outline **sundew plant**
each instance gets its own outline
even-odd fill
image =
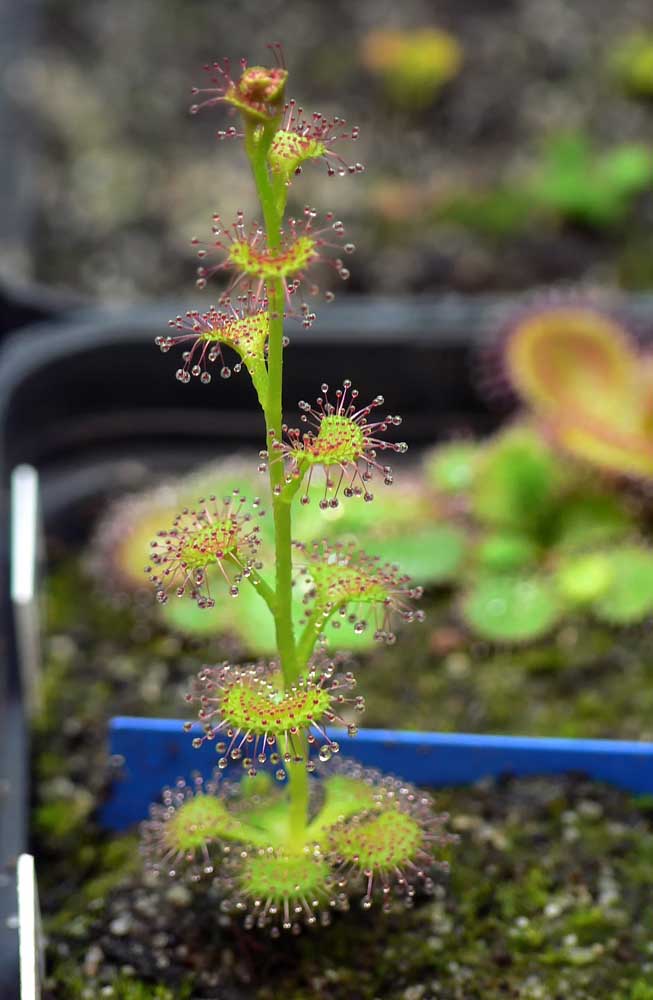
[[[422,620],[414,605],[421,593],[399,569],[347,544],[292,539],[293,507],[316,501],[323,510],[345,503],[371,503],[376,484],[391,486],[393,473],[381,454],[406,452],[406,444],[390,439],[401,418],[386,413],[382,395],[365,403],[347,378],[338,388],[319,384],[316,402],[299,402],[301,428],[287,427],[282,411],[285,318],[296,318],[308,327],[316,317],[305,299],[319,293],[312,276],[317,265],[330,264],[342,280],[348,277],[343,257],[353,251],[341,221],[307,207],[299,218],[286,218],[287,189],[310,162],[326,164],[326,174],[344,176],[362,171],[360,164],[348,165],[338,151],[338,141],[357,137],[341,119],[308,114],[286,96],[287,72],[280,47],[275,45],[273,67],[250,66],[243,60],[235,74],[227,60],[207,66],[209,85],[197,93],[192,112],[218,107],[240,118],[217,135],[242,141],[260,203],[262,221],[247,221],[240,212],[232,225],[214,215],[211,241],[198,245],[200,289],[223,272],[229,281],[216,306],[172,319],[170,332],[156,341],[164,353],[182,346],[178,380],[211,383],[214,370],[224,378],[244,368],[252,380],[266,425],[259,470],[269,478],[271,509],[266,515],[257,497],[207,495],[183,510],[153,542],[149,571],[159,601],[190,599],[206,610],[251,586],[274,620],[277,653],[273,662],[203,665],[186,700],[196,707],[200,726],[187,722],[195,746],[215,745],[217,766],[210,781],[197,777],[165,790],[144,826],[144,851],[151,868],[162,876],[217,879],[225,911],[244,915],[245,927],[268,927],[273,935],[328,921],[332,910],[346,910],[357,895],[367,910],[378,899],[386,910],[398,899],[410,906],[417,892],[431,890],[435,871],[446,866],[445,816],[434,813],[430,797],[407,783],[353,765],[337,767],[331,759],[340,749],[331,725],[343,725],[346,737],[354,737],[364,704],[345,656],[328,653],[324,632],[328,623],[372,630],[379,642],[395,642],[395,622]],[[274,565],[264,566],[259,557],[259,518],[273,517]],[[294,612],[293,585],[305,587],[301,617]],[[222,779],[230,765],[245,770],[240,785]]]

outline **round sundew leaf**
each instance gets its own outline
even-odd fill
[[[371,870],[382,874],[389,871],[400,869],[415,858],[423,844],[423,831],[419,822],[411,816],[394,808],[390,808],[365,818],[359,822],[346,822],[334,830],[329,839],[330,846],[338,858],[356,865],[363,871]]]
[[[200,497],[214,495],[220,498],[231,495],[236,489],[250,501],[256,496],[269,497],[266,479],[256,473],[256,460],[253,456],[251,466],[241,459],[231,459],[202,468],[185,478],[132,498],[128,497],[109,509],[103,523],[114,539],[111,544],[110,557],[122,579],[134,588],[149,589],[145,567],[152,562],[151,543],[161,531],[169,531],[176,517],[184,507],[193,508]],[[272,517],[264,517],[257,520],[263,538],[270,543],[273,536]]]
[[[368,545],[370,552],[378,556],[385,562],[396,563],[416,584],[425,585],[445,584],[454,579],[463,564],[467,549],[467,539],[463,531],[455,526],[447,524],[436,524],[401,536],[372,540]]]
[[[488,535],[479,542],[475,550],[475,557],[480,567],[484,570],[501,573],[521,570],[536,563],[539,551],[537,545],[526,535],[503,532],[496,532]]]
[[[337,607],[351,603],[372,604],[382,604],[388,598],[388,589],[374,572],[374,567],[345,564],[338,561],[330,561],[326,556],[321,562],[312,561],[308,570],[316,591],[316,599],[318,603]]]
[[[593,611],[596,617],[609,624],[626,626],[639,623],[653,613],[653,551],[643,547],[629,546],[605,554],[609,561],[611,576],[610,583],[599,599],[593,605]]]
[[[279,906],[285,901],[299,900],[303,897],[311,901],[326,896],[330,873],[329,865],[322,859],[310,853],[292,854],[270,854],[266,852],[248,857],[243,863],[238,875],[238,880],[241,891],[250,899],[264,901],[271,900]]]
[[[613,574],[610,557],[607,553],[600,552],[580,555],[566,559],[556,570],[555,579],[560,593],[563,599],[574,604],[587,604],[600,598],[607,590],[611,583]]]
[[[325,665],[322,670],[309,667],[291,686],[284,688],[281,670],[276,662],[251,664],[240,667],[224,664],[213,667],[205,666],[198,673],[186,701],[199,705],[198,716],[203,733],[192,740],[196,749],[215,740],[218,770],[224,771],[231,761],[241,761],[249,776],[257,775],[258,765],[270,764],[277,768],[275,778],[281,782],[287,778],[283,763],[291,767],[301,764],[313,771],[316,763],[310,759],[312,746],[319,750],[319,759],[324,762],[339,751],[339,744],[328,736],[324,729],[327,724],[342,725],[350,737],[357,735],[357,726],[343,717],[344,706],[349,702],[356,711],[364,711],[364,698],[350,695],[357,683],[351,673],[334,675],[335,665],[322,658]]]
[[[492,575],[481,578],[464,596],[461,607],[462,614],[466,622],[478,636],[495,642],[527,642],[543,636],[555,625],[561,615],[561,606],[554,584],[545,577]]]
[[[283,733],[295,727],[301,730],[309,729],[314,719],[319,721],[331,705],[332,697],[327,689],[314,686],[283,692],[279,690],[271,692],[260,690],[248,683],[236,683],[223,691],[220,707],[221,715],[232,728],[257,734],[272,734]]]
[[[617,495],[606,493],[580,493],[564,499],[560,504],[555,527],[553,544],[557,547],[566,549],[581,548],[615,541],[629,534],[635,527],[634,518]]]
[[[510,429],[488,445],[480,457],[471,499],[474,513],[482,523],[521,532],[537,533],[549,516],[563,477],[563,470],[559,460],[549,449],[538,434],[529,427],[519,426]]]
[[[506,350],[507,367],[515,388],[533,408],[562,448],[576,457],[614,473],[653,479],[653,435],[647,421],[649,394],[645,368],[637,351],[623,328],[603,313],[586,305],[568,303],[543,309],[524,318],[514,331]]]
[[[448,494],[466,493],[471,489],[476,471],[478,457],[480,449],[476,443],[468,442],[451,442],[435,449],[426,456],[424,466],[427,481],[437,489]]]
[[[256,497],[262,498],[262,507],[268,511],[268,516],[255,518],[263,541],[273,544],[274,536],[274,527],[271,512],[271,496],[267,476],[256,471],[260,461],[254,452],[250,457],[240,456],[228,459],[223,463],[214,463],[199,469],[181,485],[179,507],[187,505],[192,507],[199,497],[213,494],[220,499],[231,495],[236,491],[250,502]]]

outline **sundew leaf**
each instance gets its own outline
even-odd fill
[[[505,358],[509,376],[515,388],[564,451],[588,463],[621,475],[649,478],[653,477],[653,436],[649,422],[650,388],[646,373],[646,363],[624,327],[599,310],[588,305],[570,302],[535,310],[517,323],[507,343]]]
[[[509,376],[516,390],[530,407],[553,415],[582,413],[591,414],[601,422],[619,423],[631,408],[638,379],[638,363],[625,329],[608,315],[589,305],[565,302],[534,310],[515,325],[506,347],[506,362]]]
[[[200,468],[183,483],[180,493],[182,506],[186,504],[192,506],[199,498],[214,494],[219,500],[230,496],[236,491],[250,503],[256,497],[260,497],[264,508],[267,512],[266,516],[257,519],[263,543],[272,546],[274,539],[274,529],[271,506],[271,495],[267,476],[256,471],[258,460],[254,452],[249,456],[237,456]]]
[[[567,417],[561,414],[559,419],[547,421],[549,429],[564,450],[584,462],[614,474],[649,480],[653,479],[653,434],[648,424],[648,415],[640,400],[628,406],[628,410],[622,409],[623,419],[598,421],[583,415]]]
[[[539,638],[551,630],[560,618],[562,607],[554,585],[548,578],[537,576],[518,576],[492,575],[483,577],[464,595],[461,604],[461,613],[465,621],[478,636],[492,641],[513,643],[526,642]]]
[[[177,515],[186,507],[193,510],[200,499],[214,495],[220,500],[233,494],[235,490],[250,503],[257,495],[263,498],[266,509],[270,509],[268,480],[256,473],[256,460],[253,455],[251,462],[243,457],[231,458],[201,468],[192,474],[134,498],[131,504],[130,497],[116,507],[116,530],[124,523],[122,530],[116,532],[113,557],[122,576],[131,581],[133,586],[148,588],[145,566],[151,563],[152,553],[151,544],[160,532],[169,531]],[[273,518],[269,515],[255,519],[264,545],[269,551],[273,542]],[[124,515],[119,511],[123,503]]]
[[[608,624],[626,626],[639,623],[653,613],[653,551],[640,546],[631,546],[615,550],[608,554],[611,576],[610,582],[603,594],[592,606],[595,616]]]

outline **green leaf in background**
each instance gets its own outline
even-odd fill
[[[653,551],[642,546],[631,546],[626,548],[616,549],[609,554],[611,578],[609,585],[601,597],[592,607],[597,618],[609,624],[626,626],[639,623],[653,613]]]
[[[466,556],[467,540],[464,532],[453,525],[436,523],[432,526],[386,540],[376,539],[370,541],[366,548],[370,555],[377,555],[385,562],[396,563],[402,572],[410,576],[414,582],[423,586],[448,583],[454,579],[461,569]]]
[[[554,586],[547,577],[525,576],[510,577],[493,575],[481,578],[464,596],[461,603],[461,614],[466,623],[479,637],[498,642],[526,642],[542,637],[554,627],[561,615],[561,606]]]
[[[530,188],[533,198],[545,208],[552,210],[563,218],[596,226],[608,226],[621,222],[628,212],[635,195],[651,185],[653,161],[649,148],[639,144],[624,144],[604,153],[595,151],[588,137],[580,133],[569,132],[556,135],[550,138],[544,149],[543,158],[531,181]]]
[[[481,523],[506,528],[510,531],[538,535],[550,514],[552,504],[561,482],[562,472],[560,460],[548,447],[535,431],[526,426],[515,426],[504,432],[488,445],[480,458],[472,492],[473,511]]]
[[[617,541],[632,532],[635,527],[635,519],[625,505],[622,499],[615,494],[605,493],[580,493],[566,498],[561,502],[554,529],[554,544],[559,548],[569,549],[580,548]]]
[[[474,551],[476,562],[482,570],[501,573],[521,570],[536,563],[539,553],[538,547],[528,535],[505,532],[495,532],[487,535],[478,543]]]
[[[468,492],[472,486],[480,448],[477,443],[464,441],[456,441],[441,446],[428,453],[424,462],[424,471],[427,482],[445,494],[454,494]]]
[[[603,552],[578,555],[568,558],[562,562],[555,572],[555,579],[560,593],[563,599],[573,604],[585,604],[595,601],[605,594],[611,583],[613,575],[609,553]]]

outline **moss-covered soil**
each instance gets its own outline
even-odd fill
[[[58,566],[48,580],[45,701],[35,740],[34,844],[50,951],[50,981],[45,1000],[110,996],[129,1000],[251,997],[263,1000],[386,998],[577,998],[581,1000],[653,1000],[653,803],[577,779],[517,781],[442,792],[439,797],[461,839],[449,884],[440,885],[435,897],[387,919],[357,911],[338,918],[330,929],[276,943],[228,925],[211,886],[193,887],[177,882],[155,887],[141,873],[134,835],[108,838],[92,820],[112,772],[105,741],[107,714],[183,715],[182,694],[199,663],[244,654],[230,638],[208,644],[163,634],[146,611],[112,607],[93,593],[74,561]],[[501,654],[469,645],[445,611],[441,597],[427,600],[428,625],[408,628],[397,647],[380,650],[360,665],[361,689],[368,698],[367,725],[645,737],[652,732],[651,637],[594,630],[580,633],[570,626],[546,644]]]
[[[653,803],[577,779],[540,779],[442,792],[440,802],[455,816],[451,824],[462,835],[449,884],[438,886],[435,897],[387,918],[357,910],[337,918],[329,929],[276,941],[229,926],[211,886],[192,887],[179,881],[156,887],[139,872],[133,837],[82,843],[80,852],[93,859],[96,877],[81,885],[82,867],[69,861],[66,896],[48,918],[53,967],[47,999],[108,996],[128,999],[219,998],[362,1000],[381,998],[464,1000],[517,997],[532,1000],[650,1000],[653,996]],[[44,902],[49,912],[58,893],[53,889],[51,872],[44,873]]]
[[[113,608],[91,591],[75,562],[66,562],[50,573],[47,590],[45,704],[36,735],[34,841],[50,954],[50,978],[45,1000],[107,996],[132,1000],[187,998],[330,999],[526,998],[653,1000],[653,804],[579,779],[519,781],[441,792],[439,804],[453,815],[452,826],[461,835],[449,884],[439,885],[436,897],[387,919],[357,911],[338,918],[330,929],[275,943],[229,924],[210,885],[195,888],[181,882],[155,887],[141,873],[136,836],[109,837],[96,827],[92,815],[112,774],[105,743],[107,713],[182,714],[181,695],[198,663],[244,653],[228,638],[208,644],[161,634],[146,611]],[[570,627],[546,645],[499,654],[467,644],[434,595],[428,600],[428,624],[407,629],[399,647],[377,651],[361,668],[361,686],[368,698],[367,724],[448,729],[643,736],[652,731],[651,637],[597,631],[580,634]]]

